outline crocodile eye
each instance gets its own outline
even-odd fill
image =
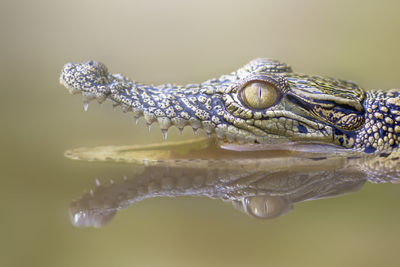
[[[255,81],[249,83],[242,88],[240,92],[240,96],[242,100],[247,107],[257,109],[261,109],[266,108],[272,106],[275,102],[278,96],[277,89],[273,84],[266,82],[259,81]]]

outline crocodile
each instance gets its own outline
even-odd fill
[[[116,211],[145,198],[157,196],[205,196],[230,201],[239,209],[257,218],[274,218],[290,211],[294,203],[337,195],[358,189],[366,180],[375,183],[389,182],[400,183],[400,89],[366,91],[354,82],[293,72],[289,65],[270,59],[255,59],[236,71],[202,83],[183,86],[174,84],[148,85],[131,80],[119,74],[110,74],[104,64],[94,61],[66,64],[61,72],[60,81],[72,94],[83,94],[85,111],[89,102],[95,99],[100,103],[109,100],[115,107],[120,106],[124,112],[132,112],[135,120],[143,116],[150,130],[151,123],[158,121],[165,140],[169,127],[176,126],[181,132],[185,126],[190,126],[195,134],[201,127],[210,137],[184,141],[134,146],[110,146],[90,148],[80,148],[66,151],[65,156],[72,159],[90,161],[108,161],[144,165],[145,170],[128,181],[107,187],[99,186],[71,204],[71,219],[75,226],[101,226],[108,223]]]
[[[255,59],[236,71],[199,84],[177,85],[173,84],[149,85],[133,81],[119,74],[110,74],[104,64],[94,61],[88,61],[80,64],[74,63],[67,63],[61,72],[60,81],[72,94],[80,94],[84,95],[85,111],[89,102],[95,98],[100,103],[108,99],[116,106],[120,106],[124,112],[132,112],[135,120],[143,116],[149,126],[157,120],[165,139],[169,128],[174,125],[181,131],[188,125],[196,132],[200,127],[209,135],[213,135],[233,149],[265,149],[268,145],[307,144],[323,144],[375,155],[389,155],[397,152],[400,138],[400,90],[376,91],[365,91],[354,82],[314,75],[309,75],[293,72],[290,66],[275,60],[265,59]],[[229,143],[238,145],[229,146]]]

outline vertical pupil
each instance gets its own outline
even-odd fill
[[[276,87],[269,83],[256,81],[248,84],[241,91],[241,97],[245,105],[249,107],[259,109],[268,107],[274,104],[276,99],[278,95],[277,94]]]

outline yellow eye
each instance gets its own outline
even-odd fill
[[[272,106],[275,102],[278,96],[276,88],[273,84],[265,82],[255,81],[248,84],[242,89],[240,94],[243,101],[245,105],[249,107],[249,108],[260,109],[266,108]]]

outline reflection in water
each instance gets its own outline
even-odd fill
[[[356,172],[344,170],[338,171],[318,171],[289,173],[285,171],[280,171],[266,174],[260,171],[250,171],[242,172],[219,169],[209,170],[202,168],[162,167],[150,166],[145,168],[142,173],[120,183],[104,186],[99,184],[95,190],[85,194],[78,200],[71,203],[70,208],[72,222],[76,226],[92,226],[99,227],[108,223],[117,211],[144,199],[155,197],[198,196],[203,196],[232,202],[235,207],[248,214],[258,218],[273,218],[284,214],[292,210],[293,204],[303,201],[328,197],[356,191],[364,184],[365,180],[362,174]]]
[[[117,211],[144,199],[155,197],[202,196],[232,202],[234,207],[256,218],[268,219],[278,217],[291,211],[295,203],[337,196],[359,190],[368,179],[374,182],[397,182],[397,164],[391,164],[391,158],[379,157],[364,158],[359,155],[328,152],[305,150],[303,145],[300,153],[293,150],[240,152],[222,150],[211,141],[201,140],[145,146],[85,148],[67,152],[68,157],[81,160],[114,161],[135,163],[137,174],[120,182],[104,186],[97,183],[95,190],[86,193],[79,199],[70,204],[71,221],[75,226],[84,227],[89,226],[100,227],[108,224]]]

